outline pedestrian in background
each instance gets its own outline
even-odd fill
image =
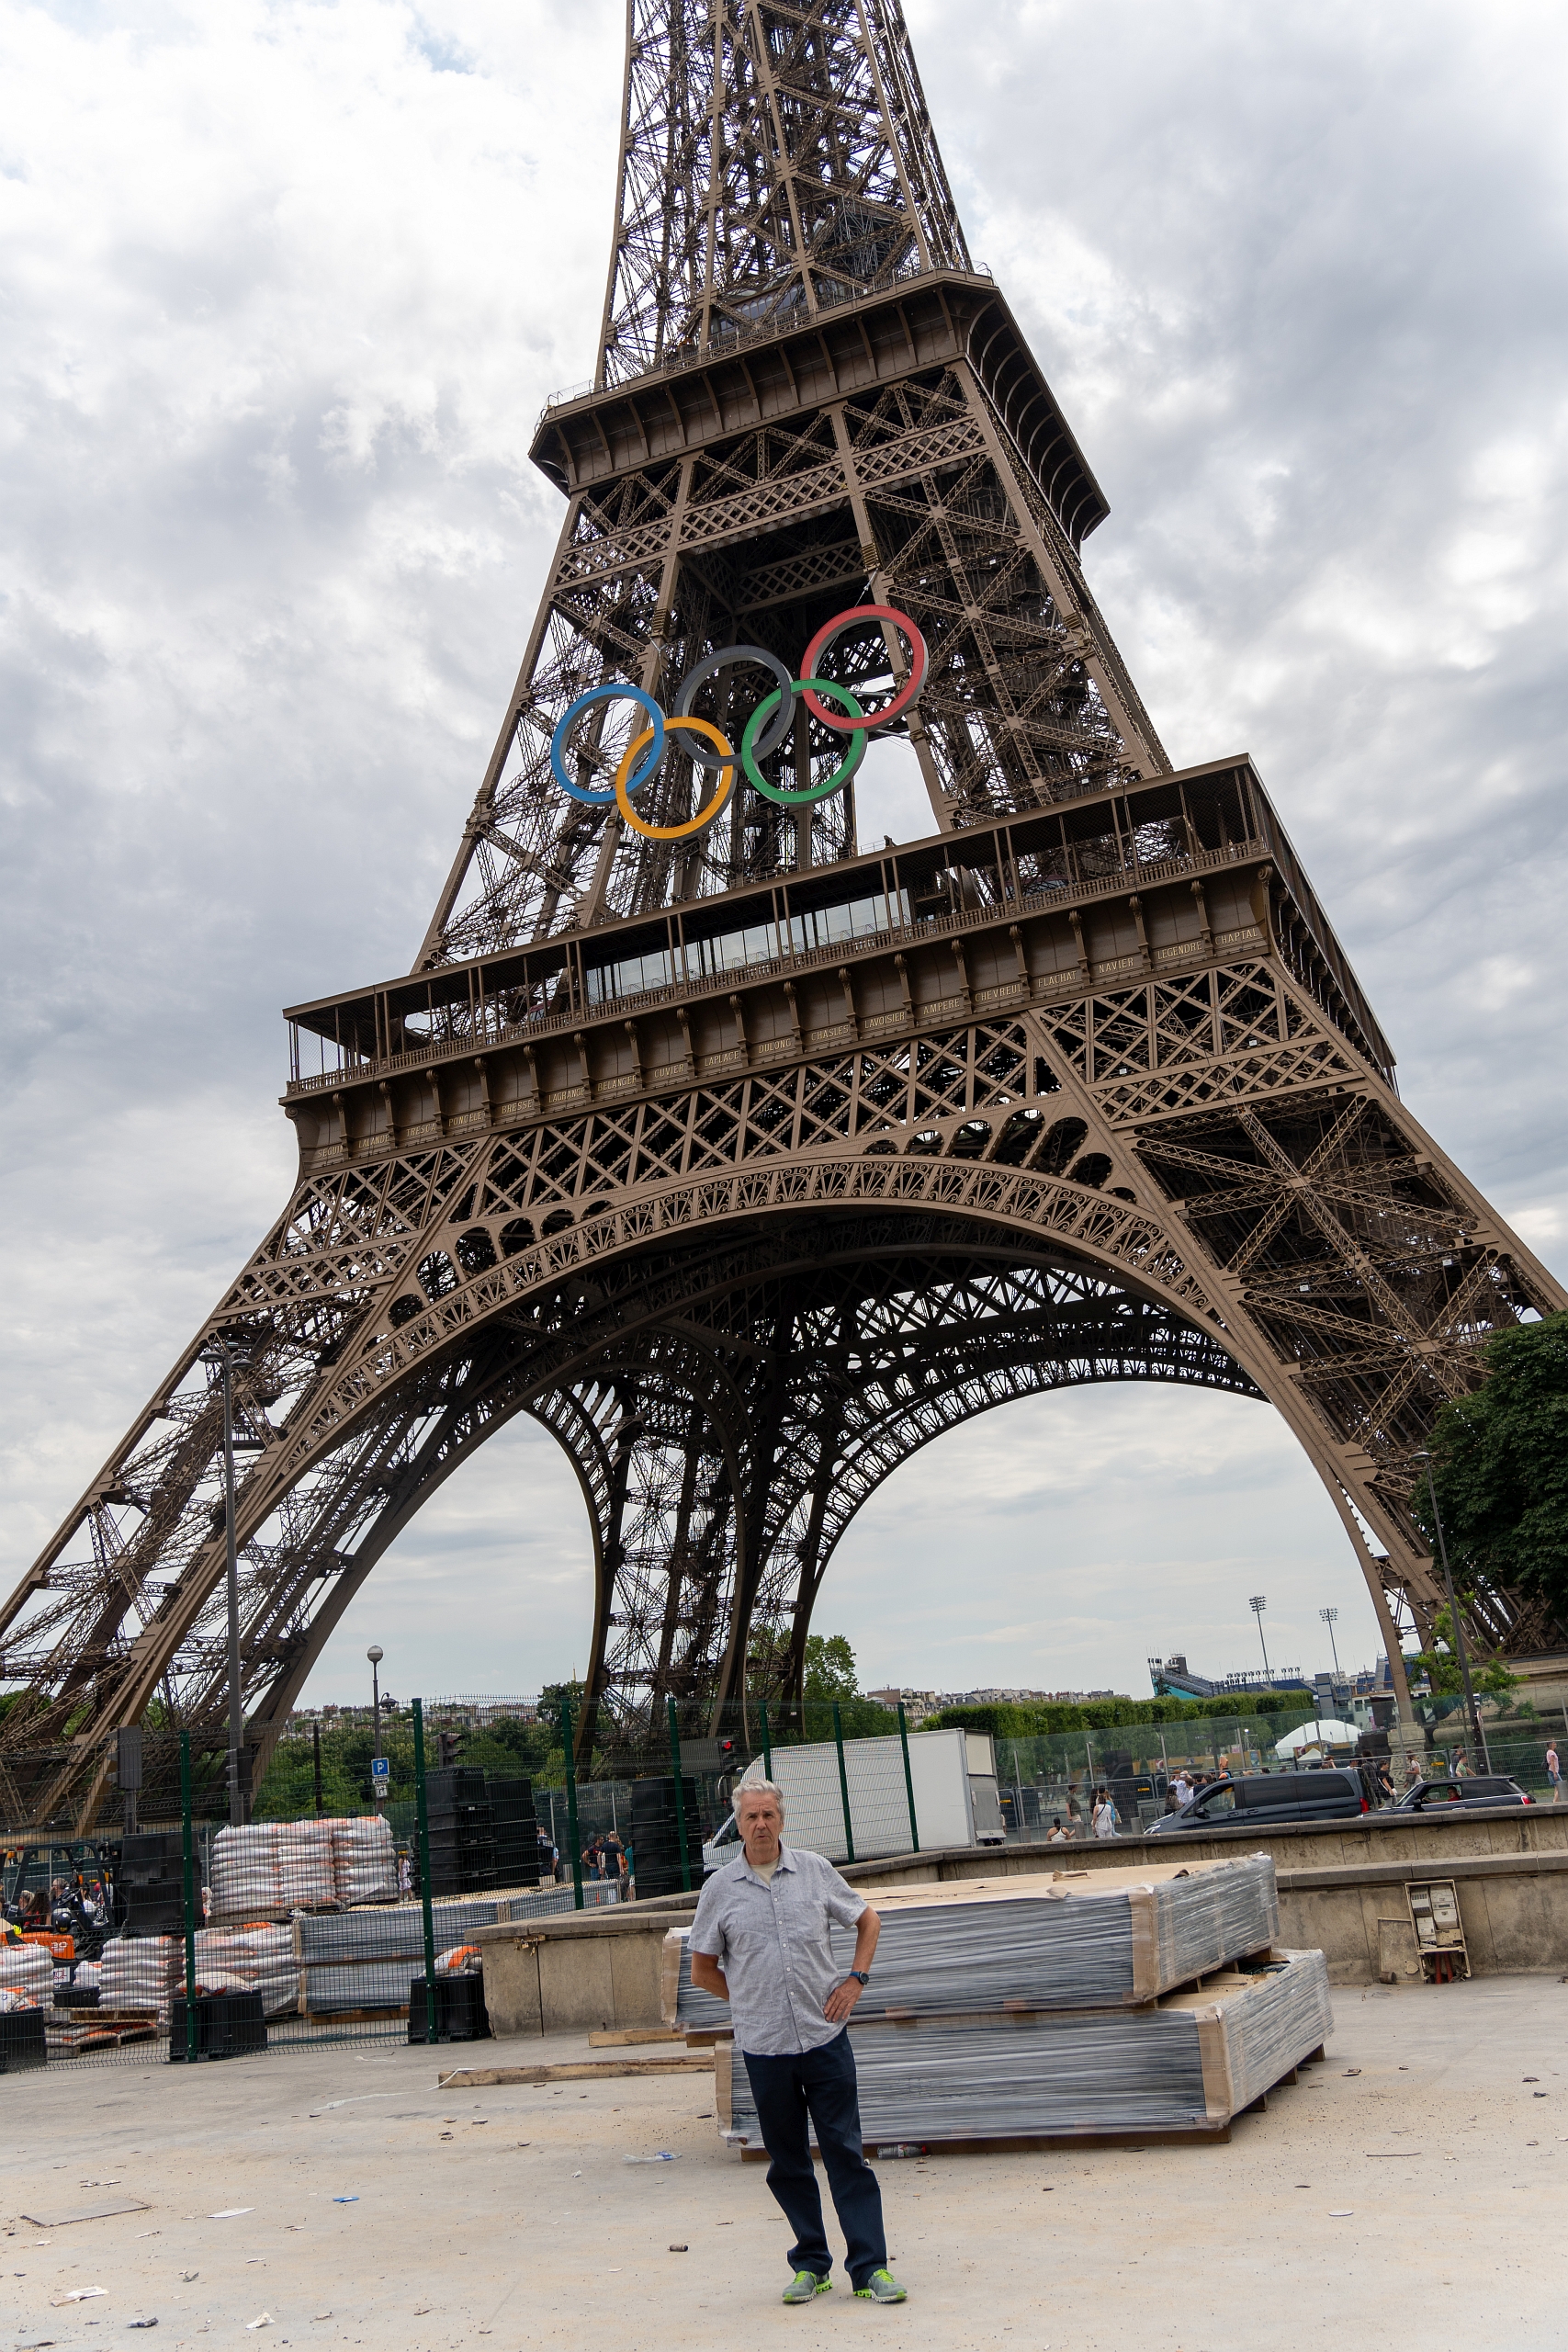
[[[1548,1780],[1551,1787],[1552,1794],[1551,1802],[1555,1804],[1561,1800],[1562,1776],[1559,1756],[1554,1741],[1548,1744],[1545,1753],[1545,1762]]]
[[[1097,1792],[1093,1815],[1093,1828],[1095,1837],[1100,1839],[1114,1838],[1117,1833],[1119,1815],[1113,1801],[1108,1790],[1103,1788]]]

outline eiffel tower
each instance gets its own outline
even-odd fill
[[[1316,1466],[1358,1554],[1397,1679],[1403,1622],[1428,1635],[1440,1589],[1410,1506],[1414,1456],[1491,1334],[1568,1298],[1398,1100],[1391,1050],[1248,757],[1173,772],[1079,566],[1107,503],[1001,292],[968,255],[897,0],[629,0],[614,247],[592,390],[548,403],[532,453],[565,500],[560,535],[510,703],[430,928],[409,975],[291,1009],[295,1194],[0,1613],[5,1679],[24,1687],[0,1737],[0,1795],[25,1818],[92,1822],[107,1791],[109,1734],[147,1715],[221,1734],[227,1682],[221,1408],[211,1341],[235,1356],[243,1693],[248,1742],[259,1768],[344,1610],[429,1495],[515,1413],[539,1419],[570,1455],[592,1525],[596,1584],[581,1739],[633,1757],[670,1697],[693,1733],[748,1693],[792,1703],[816,1597],[853,1515],[920,1445],[1010,1399],[1083,1381],[1165,1380],[1267,1398]],[[866,849],[858,840],[845,717],[873,718],[918,763],[932,812],[929,838]],[[1562,1638],[1529,1602],[1497,1589],[1467,1603],[1477,1643],[1514,1650]],[[773,694],[771,795],[728,767]],[[826,629],[814,708],[794,666]]]

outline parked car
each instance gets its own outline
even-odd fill
[[[1512,1779],[1498,1775],[1468,1775],[1457,1777],[1444,1776],[1419,1781],[1397,1800],[1393,1810],[1407,1813],[1445,1810],[1451,1806],[1480,1807],[1516,1806],[1534,1804],[1534,1798]]]
[[[1372,1798],[1368,1792],[1369,1775],[1355,1766],[1221,1779],[1207,1785],[1181,1811],[1151,1823],[1145,1834],[1151,1838],[1228,1827],[1264,1828],[1327,1820],[1358,1819],[1374,1810]]]

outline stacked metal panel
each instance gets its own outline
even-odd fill
[[[874,1899],[883,1923],[872,1978],[855,2011],[858,2021],[901,2013],[930,2015],[989,2008],[1068,2009],[1145,2004],[1230,1960],[1268,1949],[1280,1927],[1273,1865],[1267,1856],[1242,1860],[1016,1877],[879,1890]],[[686,1928],[666,1938],[663,1999],[665,2020],[694,2031],[724,2030],[730,2024],[728,2005],[691,1986]],[[852,1960],[853,1930],[832,1930],[833,1953],[847,1971]]]
[[[1167,2132],[1213,2133],[1322,2043],[1333,2025],[1323,1955],[1277,1951],[1278,1905],[1272,1860],[1259,1857],[879,1890],[874,1899],[883,1925],[870,1982],[851,2023],[866,2141],[931,2143]],[[728,2007],[691,1986],[688,1928],[666,1938],[663,1993],[665,2018],[707,2039],[728,2031]],[[743,2061],[721,2040],[716,2053],[716,2105],[724,2134],[743,2146],[761,2144]],[[852,1932],[833,1929],[833,1950],[847,1971],[852,1955]]]
[[[313,2017],[407,2006],[411,1981],[423,1973],[423,1912],[416,1902],[345,1913],[299,1916],[292,1924],[296,1963],[302,1987],[301,2009]],[[432,1906],[437,1953],[467,1943],[479,1927],[571,1911],[574,1893],[570,1886],[519,1894],[434,1901]],[[616,1889],[605,1883],[584,1885],[585,1908],[604,1905],[615,1900]]]
[[[1168,1996],[1152,2008],[869,2020],[852,2028],[863,2136],[869,2144],[1164,2132],[1219,2133],[1235,2115],[1322,2044],[1332,2028],[1325,1962],[1321,1952],[1281,1952],[1254,1974],[1225,1974],[1199,1992]],[[761,2135],[743,2059],[721,2043],[715,2075],[721,2131],[734,2144],[761,2147]]]

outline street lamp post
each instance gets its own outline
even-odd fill
[[[1266,1684],[1272,1680],[1262,1628],[1262,1616],[1267,1605],[1266,1597],[1262,1595],[1256,1595],[1249,1598],[1249,1606],[1257,1618],[1263,1659]]]
[[[1490,1772],[1489,1756],[1474,1695],[1467,1652],[1435,1486],[1433,1456],[1428,1449],[1421,1449],[1411,1457],[1425,1464],[1429,1494],[1449,1607],[1454,1645],[1461,1671],[1472,1738],[1481,1758],[1483,1771]]]
[[[384,1652],[380,1645],[371,1645],[366,1655],[372,1667],[373,1689],[373,1727],[372,1758],[377,1759],[380,1754],[380,1707],[378,1685],[378,1667],[384,1657]]]
[[[1337,1707],[1337,1685],[1341,1678],[1337,1660],[1337,1643],[1334,1630],[1338,1612],[1337,1607],[1325,1607],[1319,1610],[1320,1620],[1328,1627],[1335,1671],[1336,1702]]]

